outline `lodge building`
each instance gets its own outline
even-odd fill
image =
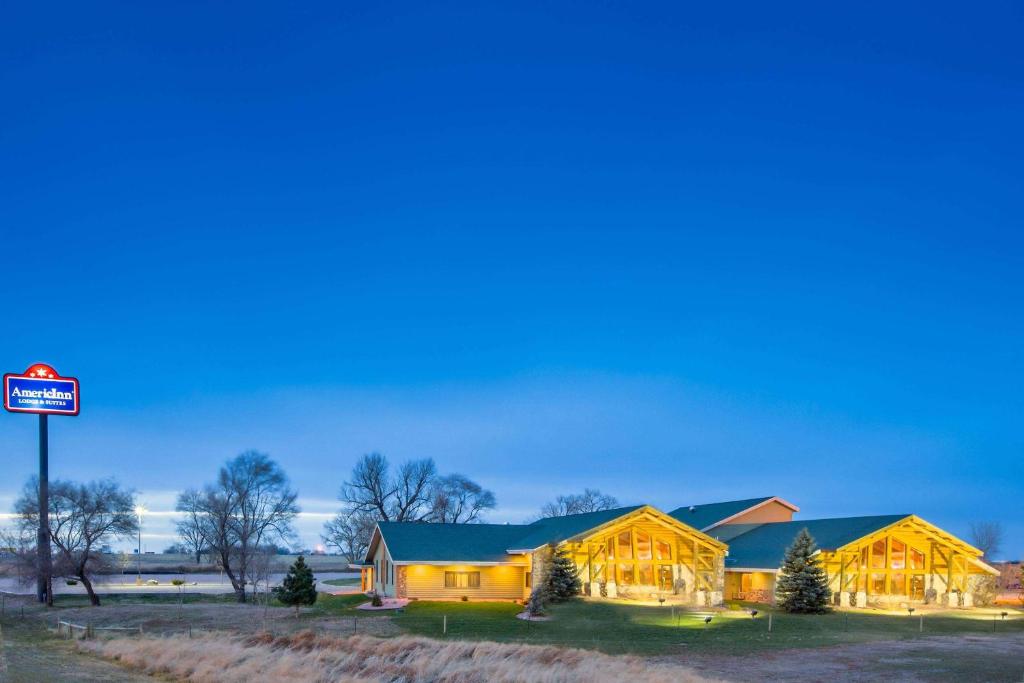
[[[540,520],[529,524],[439,524],[380,522],[375,529],[362,570],[362,589],[393,597],[432,600],[528,600],[535,575],[542,575],[551,544],[566,549],[577,563],[585,596],[712,606],[731,599],[773,603],[775,584],[786,549],[804,527],[814,536],[833,591],[833,601],[839,606],[925,602],[949,606],[972,606],[972,577],[999,573],[981,559],[982,552],[947,532],[911,514],[804,520],[792,519],[799,508],[776,496],[681,507],[666,513],[647,504]]]

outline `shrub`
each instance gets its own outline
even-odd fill
[[[383,601],[381,595],[374,591],[371,595],[371,605],[375,607],[379,607],[383,606]]]
[[[464,595],[462,596],[461,597],[461,601],[464,602],[468,602],[468,596]]]
[[[982,576],[976,576],[971,578],[971,590],[973,594],[973,602],[975,606],[984,607],[992,606],[995,602],[998,595],[997,577],[986,575]]]
[[[170,583],[174,586],[179,587],[183,586],[185,583],[185,581],[181,579],[173,579]]]
[[[70,586],[74,586],[78,585],[78,581],[73,579],[67,579],[66,581],[66,585]]]
[[[312,605],[316,603],[317,596],[315,579],[311,569],[306,564],[301,554],[289,569],[280,587],[274,589],[274,593],[279,601],[288,606],[294,606],[298,617],[300,605]]]

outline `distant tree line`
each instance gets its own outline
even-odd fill
[[[293,524],[299,513],[296,494],[282,468],[266,454],[248,450],[225,462],[208,485],[182,491],[176,501],[178,541],[167,550],[190,554],[199,565],[204,554],[225,573],[240,603],[253,598],[260,582],[268,582],[273,556],[294,547],[297,538]],[[341,511],[323,527],[323,542],[354,562],[364,559],[376,523],[384,521],[451,524],[483,522],[486,514],[497,506],[494,494],[462,473],[439,473],[433,459],[408,460],[394,467],[383,454],[373,452],[361,457],[340,489]],[[50,483],[51,576],[82,584],[94,606],[101,604],[93,586],[95,574],[115,571],[109,555],[109,543],[131,540],[140,531],[135,492],[108,478],[82,484],[58,479]],[[3,534],[3,544],[13,549],[21,577],[30,582],[37,574],[38,482],[31,478],[14,505],[17,523],[13,532]],[[618,500],[592,488],[581,493],[559,496],[540,510],[543,517],[584,513],[618,507]],[[52,605],[52,586],[48,593]]]

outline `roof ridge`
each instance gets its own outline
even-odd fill
[[[630,505],[591,511],[566,515],[559,515],[546,517],[542,517],[525,526],[531,526],[545,521],[556,520],[561,520],[595,514],[613,512],[621,510],[634,510],[649,505],[647,504],[638,504],[634,505]]]
[[[804,519],[798,519],[779,521],[749,523],[722,524],[721,527],[732,526],[762,526],[778,524],[797,524],[814,522],[831,521],[863,519],[890,518],[905,518],[913,515],[913,513],[888,513],[886,514],[861,515],[838,517],[827,517]]]

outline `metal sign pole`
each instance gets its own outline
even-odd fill
[[[23,374],[7,373],[3,375],[3,407],[7,412],[37,414],[39,418],[38,530],[36,547],[37,601],[53,606],[51,542],[49,521],[48,440],[48,414],[75,416],[80,412],[79,382],[75,377],[61,377],[52,367],[42,363],[34,363]]]
[[[39,414],[39,480],[38,485],[39,526],[37,538],[38,564],[39,569],[37,583],[37,598],[39,602],[52,605],[51,559],[48,513],[49,509],[48,478],[48,414]]]

